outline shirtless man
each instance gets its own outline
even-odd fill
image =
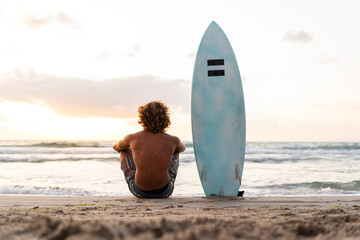
[[[165,133],[167,129],[171,124],[168,109],[162,102],[154,101],[138,108],[139,119],[138,123],[142,125],[143,131],[125,136],[123,140],[119,141],[112,147],[120,153],[121,167],[124,173],[130,192],[135,196],[141,198],[164,198],[168,197],[172,194],[179,164],[179,153],[184,151],[185,147],[179,138]]]

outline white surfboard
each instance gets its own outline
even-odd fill
[[[238,66],[233,50],[227,37],[217,23],[212,22],[208,27],[203,36],[197,53],[193,75],[191,107],[192,121],[192,128],[194,149],[198,171],[204,191],[207,196],[237,196],[239,188],[241,183],[244,161],[246,137],[245,114],[245,110],[242,83]]]

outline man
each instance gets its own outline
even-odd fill
[[[120,153],[121,167],[130,191],[135,196],[141,198],[165,198],[170,196],[174,189],[174,184],[179,164],[179,153],[185,151],[185,147],[179,138],[165,133],[167,129],[171,124],[168,109],[165,104],[159,101],[154,101],[138,108],[139,119],[138,123],[142,125],[143,131],[125,136],[123,140],[119,141],[112,147]]]

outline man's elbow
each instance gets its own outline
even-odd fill
[[[180,153],[185,151],[186,149],[186,147],[184,145],[179,148],[175,150]]]
[[[182,143],[183,150],[182,148],[183,152],[182,150],[183,153],[186,149],[186,147],[184,143]]]
[[[181,148],[181,152],[184,152],[186,149],[187,148],[183,145]]]
[[[113,149],[118,152],[120,152],[118,146],[118,144],[114,144]]]

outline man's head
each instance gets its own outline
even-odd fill
[[[170,119],[170,115],[168,112],[168,107],[165,106],[165,104],[159,101],[152,101],[138,108],[139,119],[138,123],[142,125],[144,130],[149,131],[153,133],[158,133],[165,132],[170,125],[171,124]]]

